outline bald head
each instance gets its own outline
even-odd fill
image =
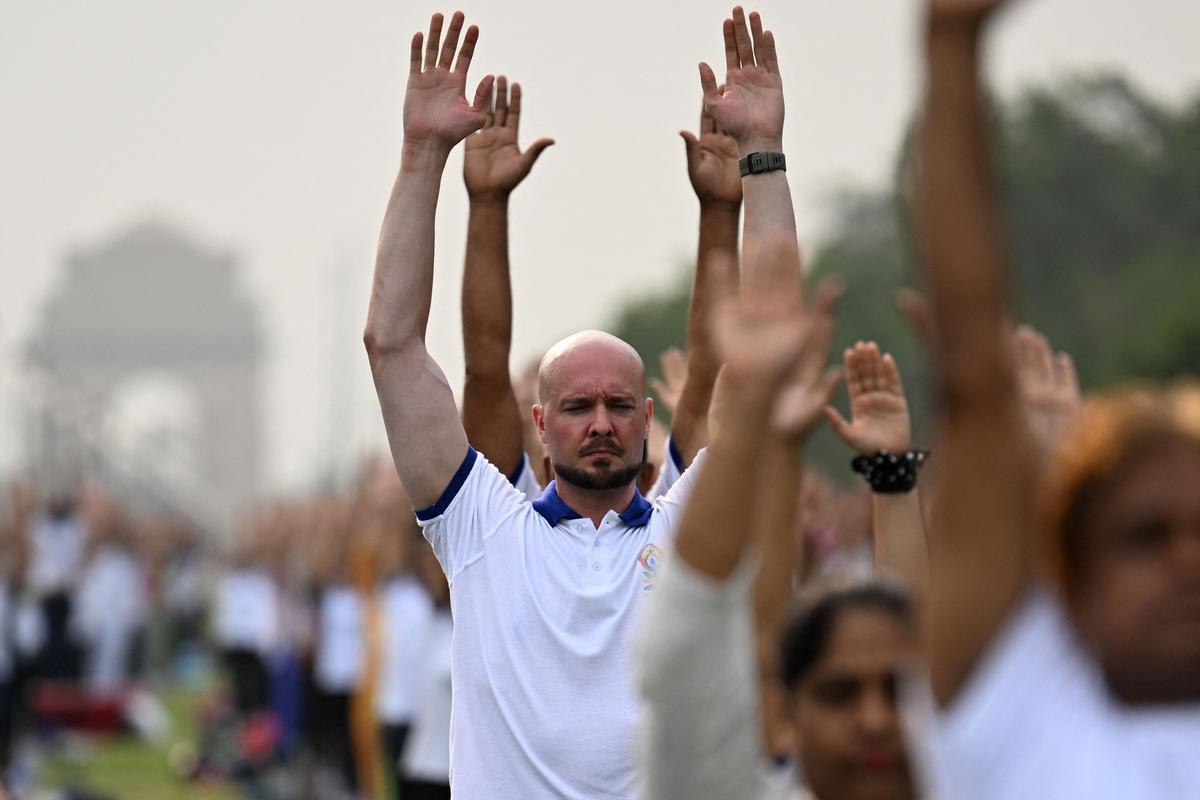
[[[632,346],[619,338],[602,331],[586,330],[565,338],[550,348],[542,360],[538,373],[538,395],[540,403],[546,404],[550,398],[568,388],[590,384],[602,385],[616,382],[624,385],[641,396],[645,397],[645,368],[640,356]]]

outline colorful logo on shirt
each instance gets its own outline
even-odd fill
[[[648,544],[643,550],[638,558],[638,563],[641,573],[642,593],[648,592],[653,589],[655,583],[658,570],[662,562],[663,552],[654,544]]]

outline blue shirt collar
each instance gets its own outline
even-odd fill
[[[582,516],[570,508],[558,494],[555,481],[551,481],[541,495],[531,503],[533,507],[552,527],[564,520],[578,519]],[[653,506],[636,487],[634,497],[624,511],[619,514],[621,521],[629,527],[639,527],[647,525],[653,512]]]

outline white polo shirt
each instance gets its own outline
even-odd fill
[[[652,501],[659,496],[667,493],[678,480],[686,469],[681,455],[672,438],[668,436],[666,442],[666,449],[668,456],[660,466],[654,483],[646,496],[648,500]],[[523,454],[522,459],[516,471],[508,479],[530,502],[536,501],[544,490],[538,481],[527,454]]]
[[[1078,642],[1059,602],[1046,591],[1029,596],[948,710],[938,720],[934,745],[935,796],[947,798],[1070,800],[1200,798],[1200,702],[1155,708],[1133,708],[1121,705],[1108,692],[1098,665]]]
[[[651,503],[638,494],[623,512],[609,511],[598,529],[564,505],[553,481],[536,501],[529,503],[496,468],[471,449],[437,504],[416,514],[448,577],[454,616],[452,671],[454,691],[451,730],[451,781],[456,796],[475,798],[626,800],[634,795],[634,738],[638,712],[632,653],[635,624],[648,594],[652,591],[664,551],[670,550],[694,471],[688,470],[670,492]]]

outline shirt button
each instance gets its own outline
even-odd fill
[[[593,566],[592,564],[593,571],[600,571],[600,564],[597,562],[593,562]]]

